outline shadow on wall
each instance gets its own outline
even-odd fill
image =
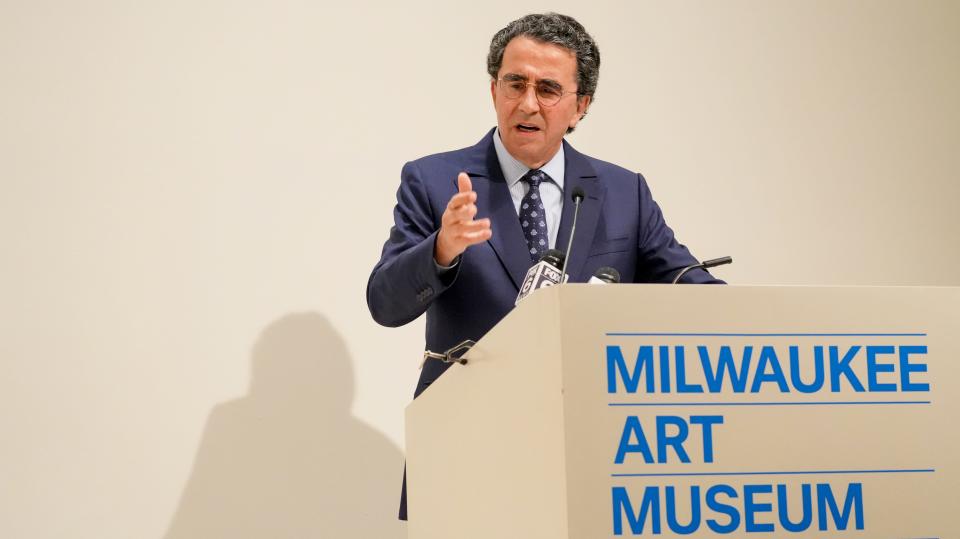
[[[259,337],[252,354],[252,378],[248,396],[217,405],[209,416],[189,480],[165,539],[326,538],[403,538],[406,532],[396,518],[403,461],[402,453],[388,438],[351,415],[354,383],[352,364],[343,340],[323,315],[312,313],[287,315],[268,326]]]

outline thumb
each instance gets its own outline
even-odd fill
[[[472,183],[467,173],[461,172],[458,176],[458,189],[460,193],[472,191]]]

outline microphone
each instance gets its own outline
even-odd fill
[[[581,186],[578,185],[573,188],[571,198],[575,206],[574,209],[574,216],[570,234],[566,251],[567,255],[566,260],[569,261],[578,217],[581,204],[585,197],[585,193]],[[567,282],[567,265],[564,261],[562,268],[562,273],[561,282]]]
[[[595,271],[588,284],[615,284],[620,282],[620,274],[615,268],[609,267],[602,267]]]
[[[686,274],[687,272],[697,268],[708,269],[717,266],[732,263],[732,257],[728,256],[704,261],[686,267],[680,271],[674,279],[671,284],[677,284],[682,276]]]
[[[527,272],[515,302],[515,306],[521,301],[538,289],[561,283],[562,273],[560,269],[564,264],[564,256],[559,250],[553,249],[549,249],[544,253],[539,262],[531,267]]]

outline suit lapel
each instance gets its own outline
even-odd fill
[[[582,203],[577,221],[573,245],[568,253],[567,270],[571,281],[578,281],[595,235],[605,194],[605,189],[587,158],[572,148],[568,143],[564,140],[565,163],[564,196],[561,219],[556,248],[562,251],[566,251],[574,216],[574,205],[571,199],[572,192],[577,185],[584,190],[586,196]]]
[[[477,195],[478,218],[490,217],[492,238],[488,241],[518,290],[523,281],[525,274],[532,264],[514,204],[497,158],[492,138],[494,131],[491,131],[483,140],[472,149],[465,166]]]

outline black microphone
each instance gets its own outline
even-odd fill
[[[707,269],[726,264],[732,263],[732,257],[728,256],[724,257],[708,260],[691,265],[686,267],[679,272],[671,284],[677,284],[682,276],[686,274],[687,272],[698,268]]]
[[[578,185],[573,188],[571,198],[575,206],[574,209],[574,216],[567,247],[566,254],[567,252],[566,260],[569,261],[578,217],[581,204],[585,197],[585,193],[581,186]],[[562,270],[561,282],[567,282],[567,265],[566,261],[563,265]]]
[[[588,283],[591,284],[615,284],[620,282],[620,274],[615,268],[609,267],[601,267],[595,271]]]
[[[564,264],[564,256],[559,250],[553,249],[549,249],[544,253],[539,262],[531,267],[527,272],[515,302],[515,305],[538,289],[561,283],[562,273],[560,269]]]

